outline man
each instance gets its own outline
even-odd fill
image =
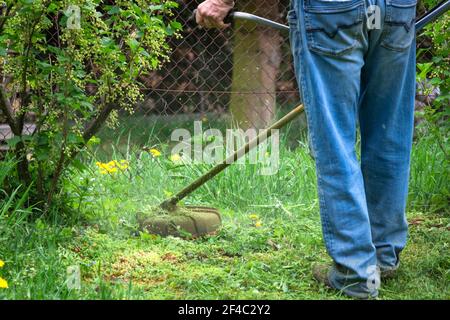
[[[399,265],[399,255],[406,243],[407,227],[405,212],[412,140],[415,80],[415,30],[414,25],[416,0],[292,0],[291,10],[288,15],[291,44],[297,79],[306,112],[312,150],[316,163],[319,201],[324,241],[334,264],[330,267],[316,266],[313,270],[314,277],[328,286],[339,290],[352,297],[367,298],[378,296],[380,277],[392,275]],[[208,28],[224,28],[223,19],[235,4],[229,0],[207,0],[198,7],[196,19],[198,23]],[[359,163],[355,148],[357,126],[359,126],[361,139],[361,159]]]

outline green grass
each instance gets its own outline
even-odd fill
[[[174,165],[168,158],[166,145],[155,145],[164,153],[156,159],[138,145],[105,152],[94,153],[86,161],[86,169],[69,174],[65,183],[68,194],[67,204],[72,208],[72,220],[60,215],[25,223],[34,214],[32,209],[0,210],[0,258],[7,263],[0,271],[0,276],[8,280],[10,289],[0,290],[0,298],[67,299],[346,299],[340,292],[329,291],[314,281],[310,272],[312,264],[329,261],[323,245],[316,192],[314,166],[306,144],[298,142],[296,148],[287,148],[284,137],[279,172],[273,176],[257,175],[258,166],[233,166],[184,200],[184,204],[202,204],[221,208],[224,225],[216,235],[193,240],[160,237],[138,232],[135,219],[136,212],[148,210],[210,167],[203,165]],[[449,215],[447,202],[448,166],[437,145],[425,140],[414,145],[408,215],[411,224],[409,242],[403,254],[401,267],[396,278],[382,283],[380,299],[450,299]],[[112,175],[101,175],[95,163],[100,157],[103,161],[108,154],[110,159],[127,159],[131,165],[126,172]],[[82,285],[80,290],[68,290],[66,284],[66,267],[78,264],[81,268]],[[250,214],[258,216],[261,226],[257,227]],[[17,205],[18,200],[10,197],[11,204]]]

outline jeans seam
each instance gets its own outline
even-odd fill
[[[319,166],[316,165],[316,175],[319,186],[318,185],[319,204],[321,211],[322,216],[321,220],[323,227],[325,231],[323,235],[324,240],[327,245],[328,250],[331,256],[333,255],[334,246],[334,242],[332,238],[332,231],[328,222],[328,212],[327,207],[324,200],[323,190],[321,190],[320,185],[323,185],[323,179],[321,178]],[[300,72],[298,73],[299,83],[301,90],[301,94],[305,108],[306,117],[309,125],[314,125],[309,112],[310,96],[305,88],[307,88],[304,77],[304,67],[302,63],[297,63]],[[302,36],[302,32],[300,31],[299,20],[297,20],[297,30],[295,30],[297,38],[301,47],[305,48]],[[312,142],[313,154],[318,154],[315,147],[316,141],[314,134],[314,130],[308,130]],[[306,51],[300,49],[297,58],[301,55],[301,60],[306,60],[304,56]],[[308,22],[300,17],[301,20],[305,21],[305,28],[307,23]],[[317,163],[318,160],[316,156],[315,162]]]

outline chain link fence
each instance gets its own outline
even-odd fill
[[[121,113],[119,131],[105,128],[103,137],[108,137],[108,144],[125,145],[130,141],[134,144],[151,147],[161,142],[170,140],[170,134],[174,128],[185,128],[193,131],[193,121],[202,121],[203,126],[221,129],[235,125],[244,128],[263,128],[272,122],[279,114],[283,114],[299,102],[299,98],[291,56],[288,34],[247,22],[235,21],[232,27],[222,30],[204,29],[196,25],[193,12],[202,1],[180,1],[174,17],[183,27],[180,38],[171,38],[170,44],[172,51],[169,61],[162,68],[140,79],[145,86],[145,100],[137,106],[133,114]],[[290,1],[263,0],[265,1],[237,1],[237,10],[254,13],[285,24]]]
[[[198,27],[192,18],[194,9],[203,1],[195,0],[179,1],[179,6],[174,12],[174,18],[184,26],[180,37],[173,37],[169,44],[172,49],[169,62],[160,69],[142,77],[144,100],[135,107],[132,115],[125,111],[119,112],[119,128],[106,128],[99,134],[103,142],[100,148],[107,149],[111,144],[119,146],[132,144],[140,148],[153,146],[170,140],[170,133],[175,128],[193,129],[193,121],[201,121],[206,126],[221,128],[236,124],[242,127],[264,128],[280,114],[284,114],[300,101],[292,62],[288,34],[249,22],[236,21],[231,28],[223,30],[208,30]],[[242,0],[237,2],[237,10],[250,12],[284,24],[289,7],[289,0]],[[417,46],[420,51],[418,61],[428,61],[432,58],[431,53],[432,44],[429,38],[418,35]],[[0,113],[0,149],[7,150],[6,140],[13,136]],[[24,133],[32,133],[34,126],[31,119],[24,129]],[[424,14],[424,10],[419,7],[418,15]]]

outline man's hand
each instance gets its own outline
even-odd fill
[[[196,20],[197,24],[207,28],[217,28],[222,29],[227,27],[230,25],[223,22],[228,13],[234,6],[234,0],[206,0],[197,7],[196,14]]]

